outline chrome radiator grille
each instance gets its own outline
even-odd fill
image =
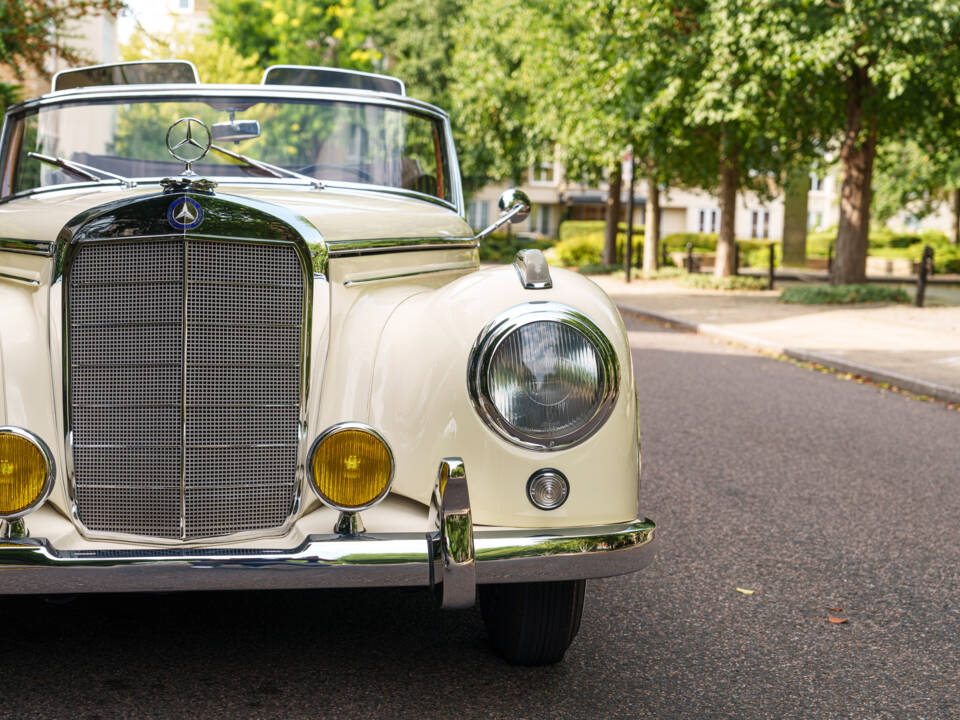
[[[179,240],[160,242],[94,242],[80,245],[67,279],[68,399],[72,432],[75,500],[80,520],[89,531],[123,533],[174,539],[202,538],[281,526],[291,513],[296,490],[301,385],[304,279],[297,252],[291,245]]]

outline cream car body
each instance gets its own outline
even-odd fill
[[[48,446],[56,475],[49,495],[22,516],[2,522],[0,594],[229,588],[434,585],[448,608],[473,604],[478,586],[577,580],[637,570],[652,558],[653,524],[638,513],[639,461],[636,393],[628,340],[616,308],[597,286],[578,274],[550,267],[546,283],[536,255],[507,266],[480,268],[477,237],[467,225],[448,119],[441,111],[395,93],[329,88],[185,85],[91,87],[59,91],[9,110],[4,133],[4,196],[0,201],[0,425],[29,431]],[[260,238],[255,219],[274,214],[309,268],[304,267],[301,407],[294,493],[287,518],[281,525],[222,535],[148,537],[138,533],[92,531],[77,500],[71,414],[68,277],[77,250],[108,227],[125,228],[113,240],[162,237],[167,240],[215,233],[217,219],[235,210],[254,220],[246,237]],[[11,187],[18,117],[63,103],[164,101],[183,96],[213,101],[217,97],[331,102],[403,109],[435,121],[447,160],[446,196],[439,199],[414,190],[327,180],[322,189],[295,177],[216,177],[212,191],[187,175],[161,186],[157,178],[136,177],[136,182],[62,182],[18,192]],[[497,316],[555,312],[581,314],[608,340],[616,370],[609,414],[587,438],[561,449],[533,449],[511,441],[484,419],[467,377],[486,328]],[[356,513],[337,511],[314,492],[309,447],[322,432],[341,423],[358,423],[376,430],[393,452],[393,479],[383,500]],[[163,210],[187,196],[205,211],[205,227],[161,233],[128,228],[147,213],[154,229],[167,221]],[[566,481],[566,500],[554,509],[538,509],[528,494],[528,479],[544,469],[559,471]],[[500,649],[519,663],[559,660],[556,651],[532,657]],[[524,212],[521,198],[505,209],[515,216]],[[452,532],[459,522],[469,537]]]

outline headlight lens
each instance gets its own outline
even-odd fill
[[[393,477],[393,458],[388,446],[381,436],[371,428],[357,423],[348,423],[332,427],[318,437],[311,451],[310,464],[314,489],[323,501],[337,509],[354,512],[373,505],[385,496]]]
[[[513,308],[489,325],[480,336],[471,359],[470,376],[471,392],[478,410],[492,428],[516,444],[535,449],[560,449],[583,441],[602,425],[611,411],[616,398],[619,374],[615,352],[607,339],[591,321],[570,308],[552,302]]]
[[[19,428],[5,427],[0,429],[0,519],[13,520],[27,513],[45,499],[52,486],[54,469],[50,451],[42,441],[31,433]]]

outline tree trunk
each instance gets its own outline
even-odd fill
[[[658,269],[659,257],[660,225],[660,190],[654,177],[650,176],[646,179],[648,187],[644,236],[643,263],[643,273],[653,273]]]
[[[951,243],[954,245],[960,245],[960,188],[959,188],[952,191],[952,203],[953,215],[952,222]]]
[[[782,238],[783,264],[798,267],[804,267],[806,259],[806,244],[808,217],[808,196],[810,185],[809,169],[802,165],[788,170],[786,175],[784,205],[784,217]]]
[[[605,241],[602,259],[603,264],[608,265],[616,264],[617,260],[616,242],[621,211],[622,165],[619,161],[615,167],[610,169],[609,188],[606,209]]]
[[[720,232],[717,243],[716,258],[714,269],[714,277],[719,278],[732,276],[734,269],[735,216],[738,173],[735,156],[724,158],[721,162],[721,182],[720,191],[721,219]]]
[[[846,126],[840,153],[843,176],[840,201],[840,213],[835,255],[832,267],[830,280],[833,285],[864,282],[866,278],[866,267],[872,186],[872,174],[876,147],[877,131],[875,118],[864,118],[863,105],[872,90],[866,68],[856,68],[848,82],[848,91],[846,109]]]

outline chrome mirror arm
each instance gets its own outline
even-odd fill
[[[483,240],[508,222],[516,224],[522,222],[529,216],[531,205],[529,197],[522,191],[515,189],[508,189],[502,193],[498,201],[498,206],[501,212],[501,217],[474,236],[473,240],[477,242]]]

